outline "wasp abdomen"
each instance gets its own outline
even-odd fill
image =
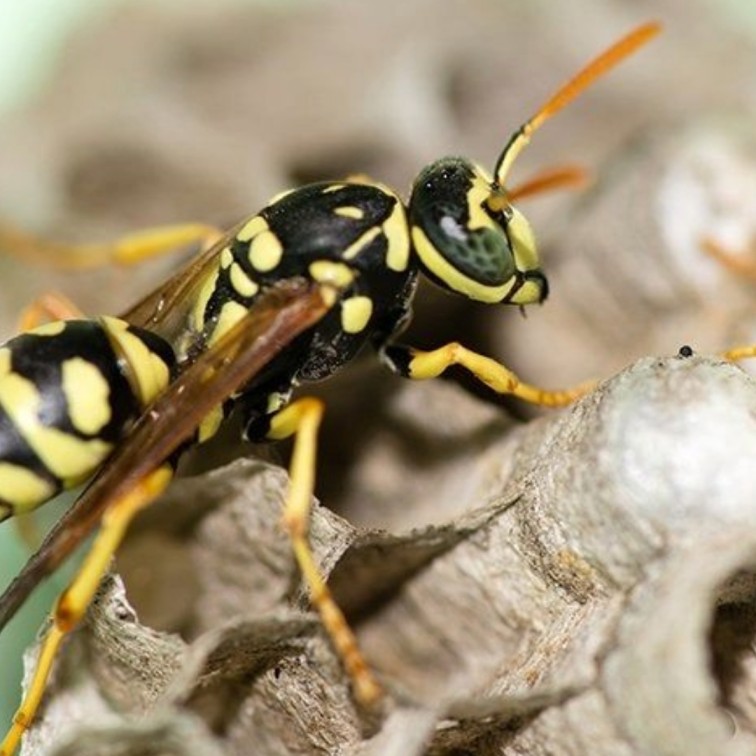
[[[98,320],[57,321],[13,338],[0,349],[0,519],[36,508],[62,490],[79,484],[92,474],[108,456],[146,406],[169,383],[174,354],[162,340],[150,333],[113,318]]]

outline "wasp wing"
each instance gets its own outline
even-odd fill
[[[74,505],[54,527],[36,552],[0,598],[0,630],[5,625],[41,580],[55,570],[96,526],[110,502],[124,495],[134,484],[160,465],[192,438],[198,426],[208,413],[248,382],[300,334],[317,323],[328,311],[321,288],[300,278],[286,281],[274,287],[260,299],[244,318],[224,335],[215,345],[184,370],[162,395],[158,397],[137,422],[128,437],[108,461]]]
[[[195,300],[196,292],[217,264],[217,258],[225,247],[231,244],[245,221],[243,221],[218,238],[211,246],[196,255],[170,278],[127,310],[119,315],[120,318],[134,325],[153,331],[174,345],[186,326],[189,311]]]

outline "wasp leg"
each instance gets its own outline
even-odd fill
[[[465,368],[483,383],[499,394],[510,394],[532,404],[549,407],[559,407],[568,405],[587,393],[597,384],[593,380],[571,388],[558,390],[547,390],[524,383],[509,369],[492,359],[476,353],[455,342],[453,342],[434,350],[425,352],[402,345],[392,344],[382,348],[382,358],[391,370],[405,377],[418,380],[436,378],[452,365],[458,365]]]
[[[23,232],[3,222],[0,226],[0,248],[5,253],[21,259],[25,262],[33,262],[66,269],[84,269],[104,266],[109,264],[132,265],[176,250],[187,245],[201,243],[205,248],[221,236],[221,232],[214,227],[202,224],[184,224],[152,228],[124,235],[111,242],[99,244],[67,244],[45,239]]]
[[[306,396],[289,405],[270,418],[267,438],[277,440],[295,436],[290,471],[291,481],[284,512],[283,521],[289,535],[297,562],[310,592],[310,600],[320,615],[322,623],[352,682],[356,699],[363,705],[371,705],[381,697],[382,693],[359,649],[355,636],[329,590],[315,561],[308,539],[309,523],[314,485],[317,450],[317,435],[324,409],[323,403],[317,399]]]
[[[756,357],[756,345],[749,345],[745,346],[734,347],[722,353],[721,355],[723,359],[733,362],[737,362],[742,360]]]
[[[122,497],[109,507],[103,518],[101,528],[79,571],[69,586],[59,597],[51,616],[51,625],[43,641],[32,680],[27,692],[14,717],[12,725],[0,746],[0,756],[12,756],[23,734],[30,726],[39,708],[51,669],[61,644],[66,635],[72,631],[83,617],[111,560],[113,554],[118,547],[132,518],[142,509],[153,501],[167,486],[173,475],[170,465],[163,465],[141,480]]]
[[[18,320],[17,332],[22,333],[33,329],[47,321],[79,319],[86,317],[76,304],[59,292],[51,291],[43,293],[22,310]]]
[[[578,165],[562,165],[541,171],[533,176],[528,180],[506,191],[510,202],[515,202],[527,197],[560,189],[582,189],[591,182],[591,175],[586,169]]]
[[[734,252],[710,237],[704,237],[701,241],[702,249],[729,270],[738,275],[752,280],[756,280],[756,260],[739,253]]]

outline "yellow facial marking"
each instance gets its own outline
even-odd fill
[[[311,263],[308,269],[312,279],[319,283],[333,286],[339,289],[343,289],[349,286],[354,280],[354,273],[351,268],[345,264],[326,260],[322,260]]]
[[[361,208],[353,206],[342,206],[334,209],[334,213],[339,216],[359,220],[364,218],[364,212]]]
[[[109,400],[110,388],[106,379],[95,365],[81,358],[76,357],[66,360],[62,365],[62,387],[67,403],[69,417],[74,427],[83,434],[95,435],[110,421],[112,414]]]
[[[211,346],[247,314],[248,310],[246,307],[234,301],[228,301],[223,305],[212,333],[208,341]]]
[[[248,242],[258,234],[268,229],[268,224],[262,216],[257,215],[250,219],[239,231],[236,236],[237,239],[242,242]]]
[[[128,367],[126,376],[134,392],[143,407],[147,406],[153,399],[163,391],[170,381],[170,369],[158,355],[148,349],[144,342],[135,335],[127,330],[128,324],[123,321],[110,317],[102,317],[101,321],[108,337],[117,355],[123,359]]]
[[[480,283],[464,275],[441,255],[431,243],[422,229],[418,227],[412,227],[412,238],[415,249],[425,266],[437,277],[453,290],[465,295],[474,300],[491,303],[501,302],[514,283],[514,276],[503,284],[496,286],[488,286]]]
[[[469,216],[468,227],[472,230],[483,228],[491,228],[496,225],[484,208],[490,193],[491,179],[480,166],[475,166],[475,176],[472,181],[472,186],[468,191],[466,196]]]
[[[524,305],[541,302],[543,293],[542,287],[534,281],[525,281],[522,285],[508,301],[513,304],[520,304]]]
[[[341,305],[341,320],[343,329],[348,333],[360,333],[367,325],[373,312],[373,304],[371,298],[364,296],[355,296],[344,300]]]
[[[278,238],[270,231],[263,231],[255,236],[251,241],[248,255],[250,263],[254,269],[262,272],[266,272],[274,269],[279,263],[283,254],[283,248]]]
[[[222,269],[226,269],[232,265],[234,261],[233,253],[229,247],[225,247],[220,254],[220,263]]]
[[[251,279],[244,271],[238,263],[233,263],[230,269],[230,282],[235,291],[241,296],[247,298],[254,296],[259,290],[258,284]]]
[[[9,373],[0,380],[0,403],[24,438],[50,472],[65,482],[66,485],[73,485],[91,474],[104,460],[112,449],[111,445],[97,439],[84,441],[56,429],[43,426],[40,422],[39,417],[41,398],[34,384],[17,374]]]
[[[51,321],[53,322],[46,323],[33,329],[29,333],[39,336],[55,336],[63,332],[66,327],[65,321]]]
[[[348,260],[354,258],[374,240],[381,232],[381,228],[377,226],[374,226],[364,233],[343,251],[342,256],[343,258]]]
[[[335,183],[337,184],[332,184],[323,189],[322,192],[324,194],[335,192],[345,188],[346,185],[342,183]]]
[[[526,218],[515,208],[511,207],[512,214],[508,224],[508,232],[512,248],[516,268],[521,271],[538,270],[539,262],[536,243],[532,228]]]
[[[12,505],[14,514],[19,514],[32,509],[50,498],[55,492],[55,487],[48,481],[40,477],[31,470],[8,462],[0,462],[0,489],[4,500]]]

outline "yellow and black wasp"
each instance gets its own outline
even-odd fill
[[[558,171],[513,191],[505,187],[510,168],[534,131],[597,78],[656,35],[659,25],[646,23],[613,45],[564,86],[511,137],[490,174],[465,158],[449,157],[436,161],[419,173],[406,204],[389,187],[363,178],[305,186],[278,196],[257,214],[219,237],[171,280],[117,319],[55,321],[17,336],[0,349],[0,518],[35,508],[59,491],[98,474],[0,599],[0,627],[4,625],[42,577],[52,572],[93,529],[98,533],[80,571],[55,606],[30,688],[0,749],[4,756],[11,754],[38,709],[59,643],[82,617],[132,517],[161,493],[172,477],[176,458],[188,444],[210,438],[230,411],[241,413],[247,437],[258,440],[294,437],[290,488],[284,516],[298,564],[324,625],[352,681],[357,700],[367,705],[380,697],[380,689],[360,653],[352,633],[322,579],[307,542],[308,515],[314,484],[317,432],[324,406],[318,399],[290,397],[296,385],[329,377],[370,343],[392,371],[413,379],[434,378],[456,363],[495,391],[549,407],[568,404],[587,390],[587,386],[554,392],[524,384],[506,367],[455,342],[425,353],[394,341],[408,321],[420,273],[447,289],[480,302],[525,305],[542,302],[549,293],[530,226],[511,201],[542,187],[569,183],[575,175]],[[208,240],[209,230],[202,226],[183,226],[131,235],[104,250],[120,262],[140,259],[192,240]],[[59,247],[74,260],[81,249]]]

